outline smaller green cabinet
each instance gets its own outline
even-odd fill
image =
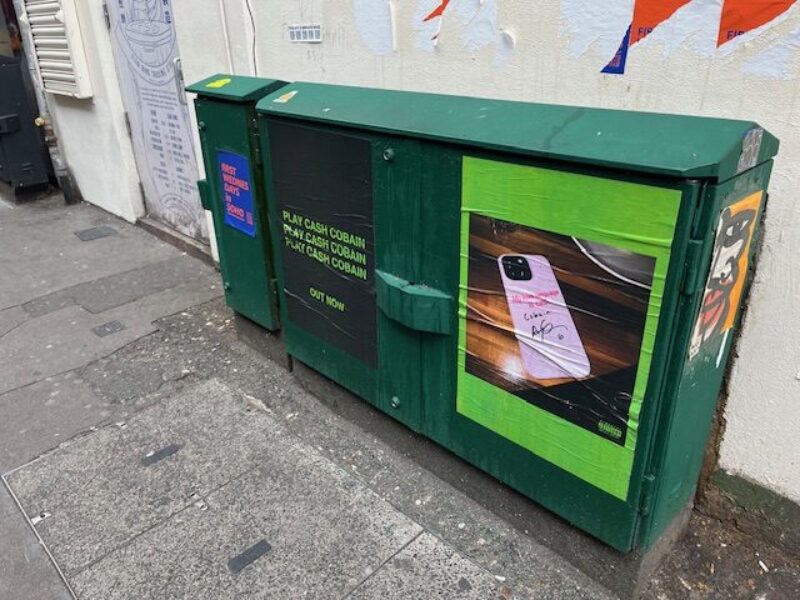
[[[267,221],[267,203],[262,172],[262,162],[255,111],[256,100],[286,84],[280,81],[250,77],[218,74],[186,88],[197,95],[195,106],[206,176],[198,185],[203,206],[212,213],[225,295],[228,305],[236,312],[269,330],[277,330],[279,325],[273,263]]]

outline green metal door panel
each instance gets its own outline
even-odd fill
[[[195,100],[207,180],[200,183],[201,194],[213,215],[223,283],[227,303],[236,312],[270,330],[279,329],[279,323],[266,213],[265,208],[267,204],[260,164],[260,155],[253,102],[238,103],[200,96]],[[248,187],[252,195],[253,207],[253,236],[226,223],[219,153],[228,153],[223,156],[235,156],[241,165],[246,165],[249,171]]]
[[[578,526],[622,551],[628,551],[635,545],[643,483],[643,457],[647,454],[652,426],[651,411],[660,401],[663,365],[668,357],[673,315],[679,296],[677,292],[682,277],[689,227],[696,204],[698,185],[638,180],[639,183],[675,189],[680,203],[672,246],[672,255],[661,306],[661,318],[656,335],[657,342],[653,350],[652,363],[638,428],[638,441],[627,494],[623,499],[616,498],[510,440],[458,413],[455,406],[455,368],[458,363],[457,340],[451,338],[439,366],[442,370],[425,378],[425,384],[435,388],[437,382],[448,388],[426,396],[427,423],[431,423],[430,435],[464,458]],[[450,273],[458,270],[459,254],[449,250],[447,269]],[[587,171],[592,175],[608,177],[608,173]],[[432,361],[431,354],[426,355],[425,365]],[[465,310],[463,300],[459,310]],[[486,155],[496,160],[498,156]]]
[[[420,143],[414,140],[378,139],[373,140],[373,177],[376,259],[378,298],[378,332],[379,342],[377,407],[419,432],[423,414],[421,346],[423,333],[415,328],[419,323],[419,302],[432,297],[423,295],[418,285],[424,253],[419,252],[422,242],[419,229],[421,218],[420,170],[421,166]]]
[[[351,392],[373,404],[376,404],[377,391],[377,372],[365,366],[346,352],[332,345],[321,340],[290,321],[282,304],[281,308],[282,330],[287,354],[322,374]],[[279,274],[279,286],[281,278]]]
[[[380,387],[397,382],[394,388],[382,388],[379,394],[388,393],[379,401],[378,406],[415,429],[425,433],[457,454],[618,549],[626,551],[634,547],[639,520],[644,461],[638,456],[646,456],[650,436],[652,407],[657,406],[663,378],[663,366],[669,353],[669,343],[656,345],[645,407],[639,433],[639,452],[632,471],[629,496],[620,501],[458,413],[455,404],[458,359],[457,312],[451,309],[449,325],[436,326],[436,331],[420,331],[419,339],[395,337],[392,345],[383,337],[390,323],[381,324],[381,347],[389,350],[386,357],[411,355],[413,364],[418,340],[420,350],[417,370],[423,374],[419,385],[405,362],[382,362],[379,374]],[[440,298],[457,298],[459,284],[460,238],[461,187],[463,150],[436,144],[401,144],[393,142],[390,154],[398,169],[386,168],[386,180],[392,182],[408,164],[404,177],[408,180],[392,193],[376,196],[376,209],[392,215],[391,226],[382,229],[383,221],[376,221],[378,253],[393,260],[394,275],[417,287],[432,291]],[[670,339],[683,273],[690,227],[699,192],[700,185],[639,180],[642,184],[673,185],[682,201],[673,242],[673,259],[662,307],[662,319],[657,337],[664,340]],[[395,389],[418,392],[423,404],[420,425],[415,424],[417,406],[407,407],[407,397],[394,397]],[[426,208],[414,219],[415,198],[420,198]],[[420,158],[406,157],[408,152],[417,152]],[[386,401],[393,398],[399,400],[399,406]],[[379,268],[387,269],[389,265],[378,262]]]
[[[376,163],[376,243],[378,248],[380,328],[381,362],[379,406],[415,430],[431,435],[440,424],[435,408],[449,405],[455,390],[455,367],[450,350],[456,340],[457,284],[460,172],[461,153],[447,147],[394,138],[384,138],[377,142]],[[396,362],[402,356],[406,362]]]
[[[337,199],[347,193],[334,189],[305,189],[308,169],[315,169],[318,177],[324,172],[331,182],[369,183],[373,178],[371,171],[353,174],[349,152],[335,146],[356,144],[352,147],[359,155],[367,145],[367,163],[374,166],[373,153],[381,151],[363,136],[346,134],[323,128],[311,128],[289,122],[262,119],[259,125],[263,154],[269,158],[263,163],[268,196],[275,201],[269,204],[272,246],[276,261],[277,286],[281,293],[280,312],[287,353],[373,404],[378,402],[378,374],[369,357],[353,355],[367,342],[335,322],[338,318],[332,308],[316,303],[318,298],[343,299],[330,286],[354,281],[352,277],[333,266],[332,225],[351,221],[372,226],[372,186],[359,211],[341,211]],[[378,321],[374,286],[362,286],[361,300],[366,300],[367,307],[351,310],[350,301],[344,302],[344,317],[354,322]],[[318,274],[302,285],[295,280],[299,269],[314,271]],[[310,331],[308,316],[320,318],[316,325],[317,331]],[[375,340],[375,361],[381,361],[379,341]],[[332,325],[328,332],[319,330],[327,321]],[[367,265],[374,271],[375,267],[371,256]],[[309,251],[315,259],[306,262]],[[309,213],[309,201],[315,214]]]
[[[690,271],[688,286],[681,298],[678,314],[675,349],[668,368],[670,387],[665,396],[664,410],[660,416],[650,470],[654,477],[652,509],[643,526],[643,545],[651,545],[674,516],[688,503],[694,493],[707,446],[707,442],[731,347],[733,335],[738,324],[740,307],[747,294],[759,235],[759,225],[766,203],[766,196],[772,165],[769,161],[730,180],[706,189],[703,207],[694,226],[696,257]],[[729,278],[730,268],[735,268],[734,276]]]

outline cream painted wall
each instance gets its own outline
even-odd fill
[[[123,108],[112,55],[109,35],[103,18],[102,0],[87,0],[77,3],[81,28],[94,94],[91,99],[78,100],[64,96],[48,94],[48,106],[64,157],[76,180],[85,200],[132,222],[144,214],[144,206],[138,186],[138,179],[131,143],[126,130]]]
[[[725,415],[726,425],[720,456],[720,468],[748,478],[800,503],[800,346],[791,336],[800,330],[800,264],[794,249],[800,246],[800,206],[795,195],[800,179],[800,83],[797,78],[800,56],[800,6],[760,31],[714,50],[721,0],[694,0],[644,41],[631,48],[626,75],[601,75],[600,70],[613,55],[630,20],[632,0],[541,0],[453,0],[443,20],[437,47],[431,48],[432,25],[423,26],[420,19],[437,4],[435,0],[359,0],[331,2],[322,0],[250,0],[255,22],[257,74],[269,77],[546,102],[753,119],[777,135],[783,142],[773,178],[764,249],[735,363]],[[175,0],[182,46],[185,65],[194,60],[193,78],[199,78],[224,65],[219,21],[206,25],[218,0]],[[233,71],[249,75],[251,31],[247,0],[221,0],[226,8]],[[286,25],[320,23],[324,31],[322,44],[290,44]],[[390,8],[393,13],[394,43],[384,13]],[[191,47],[182,39],[191,36],[199,40]]]
[[[228,30],[226,18],[228,11],[224,5],[224,0],[195,0],[191,2],[173,2],[173,9],[176,25],[176,31],[185,83],[190,84],[219,72],[234,72],[229,49]],[[195,150],[199,165],[199,177],[205,177],[205,172],[198,132],[195,112],[192,107],[190,112]],[[215,260],[219,262],[219,257],[211,212],[206,211],[207,224],[212,255]],[[194,94],[188,94],[189,102],[193,107]],[[236,70],[240,74],[253,74],[244,70]],[[237,6],[238,14],[241,18],[241,6]]]

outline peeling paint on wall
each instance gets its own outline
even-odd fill
[[[712,56],[716,47],[715,41],[722,5],[722,0],[694,0],[675,11],[670,18],[662,23],[639,44],[643,47],[650,45],[660,46],[665,55],[673,54],[682,48],[688,48],[704,56]]]
[[[562,0],[561,9],[562,28],[570,37],[569,54],[574,57],[582,56],[591,49],[601,57],[603,65],[608,63],[616,54],[620,46],[620,42],[625,36],[631,24],[635,0],[608,0],[604,3],[593,0]]]
[[[421,0],[418,4],[413,19],[414,28],[419,32],[417,43],[417,47],[427,51],[433,51],[437,46],[442,27],[445,12],[449,4],[450,0]]]
[[[497,0],[454,0],[453,11],[463,27],[461,33],[463,42],[466,49],[473,52],[498,42],[497,38],[499,33],[496,25],[497,15]]]
[[[787,80],[792,78],[793,71],[792,58],[796,58],[800,49],[800,28],[797,28],[784,38],[756,55],[743,65],[743,72],[769,79]]]
[[[496,60],[501,61],[512,52],[515,42],[513,34],[500,30],[497,25],[497,0],[420,0],[413,19],[414,28],[419,32],[417,46],[431,52],[439,43],[443,24],[445,19],[451,20],[458,25],[462,42],[465,49],[471,52],[475,52],[493,44],[497,46]]]
[[[394,16],[394,9],[391,0],[353,0],[353,8],[357,30],[362,40],[373,53],[379,55],[388,54],[396,50]]]

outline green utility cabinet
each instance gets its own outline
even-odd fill
[[[753,122],[589,109],[302,83],[294,83],[257,102],[265,167],[286,349],[293,356],[622,552],[650,546],[690,500],[695,488],[753,254],[777,140]]]
[[[197,94],[195,107],[207,179],[198,182],[203,207],[212,213],[226,301],[233,310],[269,330],[278,330],[279,322],[272,256],[267,223],[266,204],[255,108],[256,101],[270,92],[284,86],[284,82],[259,78],[218,74],[188,87],[187,91]]]

